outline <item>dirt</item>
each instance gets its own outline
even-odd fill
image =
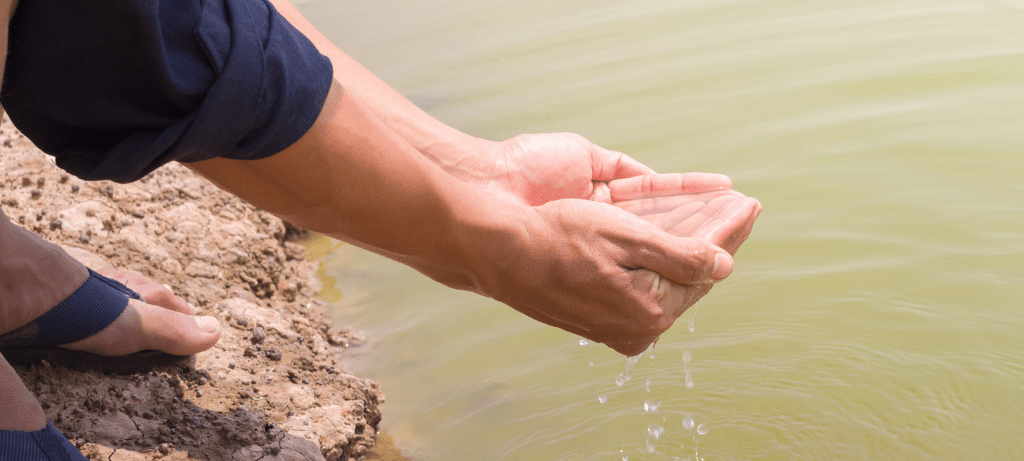
[[[47,417],[91,460],[357,460],[373,445],[384,397],[377,383],[353,375],[338,363],[339,354],[363,341],[360,331],[334,330],[317,296],[316,263],[304,259],[304,247],[291,241],[300,231],[232,196],[178,164],[168,165],[132,184],[123,185],[105,181],[85,182],[60,170],[5,119],[0,129],[0,206],[13,221],[62,247],[93,269],[107,265],[144,275],[168,286],[207,315],[218,316],[224,333],[215,348],[173,365],[122,375],[75,369],[45,362],[15,368],[43,405]]]

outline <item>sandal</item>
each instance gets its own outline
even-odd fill
[[[46,427],[35,432],[0,430],[0,460],[37,461],[86,461],[86,459],[75,446],[54,427],[48,420]]]
[[[124,356],[108,357],[87,352],[64,349],[57,346],[74,342],[90,337],[102,330],[119,317],[127,306],[130,299],[143,299],[140,295],[119,282],[103,276],[89,269],[90,276],[82,286],[55,307],[30,323],[0,336],[0,353],[11,365],[26,365],[44,360],[76,369],[92,369],[104,372],[128,373],[176,363],[186,358],[157,351],[142,351]]]

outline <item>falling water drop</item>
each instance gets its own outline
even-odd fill
[[[642,354],[638,354],[638,355],[626,358],[626,366],[624,371],[616,378],[615,382],[617,386],[622,386],[626,382],[632,380],[633,369],[636,364],[642,356]]]
[[[648,393],[652,392],[651,391],[652,378],[648,378],[645,383],[645,388]]]
[[[692,359],[692,355],[691,351],[687,350],[684,350],[682,354],[682,358],[684,362],[684,364],[689,364],[689,363]]]
[[[693,428],[694,426],[694,422],[693,418],[689,415],[686,415],[682,420],[682,425],[685,430],[689,430]]]
[[[705,435],[709,432],[705,424],[702,423],[697,426],[697,433],[700,435]]]
[[[654,340],[647,349],[648,355],[651,359],[654,359],[656,354],[656,345],[660,337]]]
[[[590,367],[594,367],[595,365],[595,364],[592,360],[588,362]]]
[[[650,423],[647,429],[649,435],[654,435],[657,439],[665,433],[665,428],[655,423]]]
[[[696,314],[695,310],[691,309],[691,315],[689,316],[688,327],[690,333],[691,331],[691,333],[695,331],[695,320]]]
[[[591,342],[586,339],[580,339],[579,341],[579,345],[582,346],[586,346],[590,344],[590,343]]]
[[[656,449],[657,439],[654,435],[649,435],[646,440],[646,449],[648,453],[654,453],[655,449]]]
[[[692,389],[694,386],[694,382],[691,374],[688,369],[687,371],[686,369],[685,378],[685,384],[688,389]]]
[[[652,399],[648,399],[644,401],[643,407],[645,412],[652,412],[657,411],[660,406],[661,402],[660,400]]]

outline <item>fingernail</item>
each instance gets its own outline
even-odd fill
[[[711,277],[714,281],[720,281],[726,278],[731,273],[732,267],[732,258],[728,255],[724,253],[718,253],[715,257],[715,262]]]
[[[208,333],[216,333],[219,329],[219,323],[215,317],[209,316],[200,316],[196,317],[196,321],[201,329]]]

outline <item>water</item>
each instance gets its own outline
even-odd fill
[[[693,429],[695,423],[691,415],[685,415],[682,421],[682,425],[684,429],[689,430]]]
[[[633,374],[633,370],[637,362],[641,359],[643,355],[642,353],[635,356],[627,357],[624,371],[619,374],[615,379],[615,384],[620,387],[632,379]]]
[[[786,460],[790,459],[897,460],[1024,460],[1024,402],[1019,395],[1024,376],[1024,264],[1024,12],[1019,1],[979,0],[577,1],[335,2],[312,0],[299,6],[330,38],[433,115],[464,131],[493,140],[535,131],[573,131],[639,159],[659,171],[712,171],[730,174],[739,190],[762,199],[765,211],[736,260],[736,272],[700,302],[700,326],[688,332],[693,309],[658,341],[658,361],[637,363],[634,381],[614,386],[624,359],[601,345],[578,347],[578,337],[541,325],[490,300],[439,286],[410,270],[345,245],[324,257],[326,275],[343,296],[332,304],[335,320],[367,330],[369,344],[347,351],[348,367],[381,383],[387,396],[382,428],[411,460],[622,459]],[[647,452],[645,426],[665,416],[669,420],[653,454]],[[686,414],[711,429],[705,436],[677,425]],[[642,411],[648,397],[662,401],[656,414]],[[686,350],[694,360],[677,360]]]

